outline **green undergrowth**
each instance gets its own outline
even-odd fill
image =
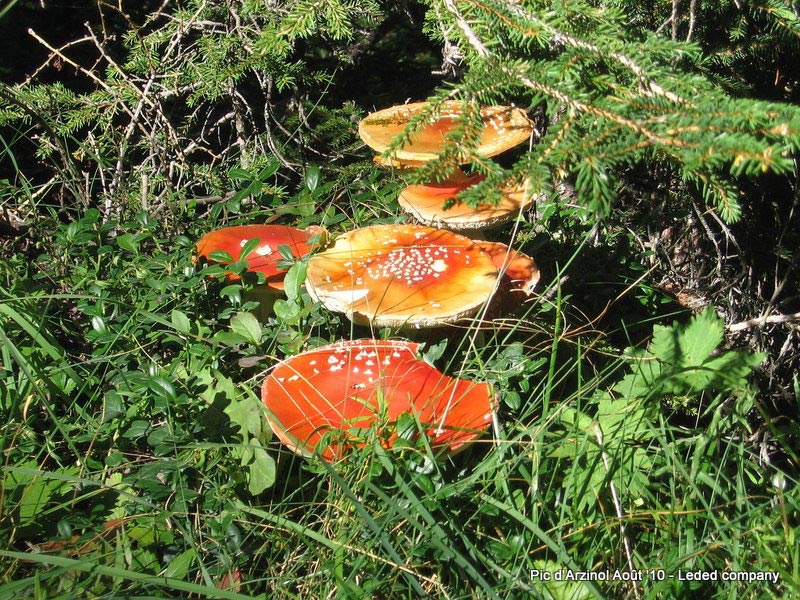
[[[796,249],[792,249],[800,124],[796,70],[800,33],[796,11],[786,1],[687,2],[451,0],[393,3],[297,0],[61,3],[15,0],[0,8],[3,30],[19,55],[47,51],[0,67],[0,204],[0,598],[635,598],[727,598],[800,597],[800,565],[797,425],[800,391],[797,376],[782,378],[796,359]],[[242,280],[226,281],[223,268],[193,262],[194,242],[220,226],[265,222],[328,228],[333,236],[366,225],[403,222],[396,196],[411,180],[441,180],[463,161],[487,178],[461,198],[470,205],[498,200],[507,185],[523,182],[538,200],[530,216],[487,235],[534,256],[542,275],[535,294],[511,315],[429,331],[370,330],[322,309],[304,290],[305,262],[283,252],[287,297],[267,302],[239,256],[224,257]],[[411,414],[361,433],[363,444],[334,463],[295,455],[272,436],[259,395],[262,379],[279,360],[334,341],[371,336],[420,341],[422,357],[449,375],[491,383],[497,393],[496,419],[486,434],[454,457],[437,455]],[[413,173],[377,170],[356,135],[357,122],[374,109],[428,98],[432,103],[394,143],[390,151],[454,100],[463,111],[438,159]],[[483,123],[478,106],[513,103],[532,119],[530,143],[493,159],[478,152]],[[783,313],[787,333],[770,356],[730,345],[724,324]],[[690,312],[662,291],[663,277],[699,295],[719,286],[755,301]],[[769,221],[763,249],[738,243],[731,223],[753,230]],[[780,406],[754,387],[755,374],[780,393]],[[745,259],[763,251],[770,259],[759,269]]]
[[[139,211],[120,222],[89,209],[67,223],[43,223],[55,233],[36,242],[27,259],[17,254],[0,269],[0,410],[2,414],[3,477],[0,492],[1,597],[22,598],[147,596],[202,597],[538,597],[549,598],[721,596],[746,597],[800,593],[797,478],[788,465],[797,458],[783,440],[788,434],[762,407],[747,378],[764,356],[723,347],[723,324],[711,307],[694,316],[677,310],[640,281],[640,273],[613,251],[622,238],[608,236],[601,266],[587,243],[588,232],[572,214],[548,213],[556,236],[517,223],[519,247],[536,256],[543,273],[538,296],[509,318],[485,325],[417,335],[425,358],[447,373],[494,384],[500,398],[495,425],[479,442],[453,458],[436,456],[411,419],[396,424],[402,442],[387,450],[374,431],[365,435],[365,445],[334,464],[295,456],[271,437],[259,398],[259,386],[268,369],[282,358],[334,340],[375,335],[403,338],[407,333],[361,329],[313,304],[303,288],[304,264],[288,264],[287,298],[260,319],[249,276],[239,283],[225,283],[221,269],[192,263],[193,240],[217,225],[260,221],[277,210],[283,223],[325,225],[335,232],[371,223],[399,221],[394,201],[399,181],[365,167],[364,177],[336,190],[319,168],[309,169],[297,194],[275,196],[263,177],[234,171],[232,183],[243,191],[185,228],[178,206],[174,224]],[[686,573],[729,574],[742,571],[777,573],[777,582],[686,581]],[[581,311],[594,308],[578,293],[587,287],[614,300],[602,320]],[[769,431],[770,456],[753,429],[758,421]],[[566,575],[590,572],[607,580],[577,582]]]

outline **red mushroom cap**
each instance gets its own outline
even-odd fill
[[[310,454],[326,433],[332,431],[341,432],[343,442],[330,444],[321,452],[324,458],[331,460],[341,455],[346,446],[359,445],[351,430],[367,429],[376,423],[394,423],[402,413],[414,413],[428,429],[432,445],[454,452],[481,434],[491,421],[496,400],[492,385],[453,378],[443,374],[415,356],[419,344],[397,341],[371,340],[356,340],[335,343],[305,352],[279,363],[265,380],[262,387],[262,399],[268,411],[268,422],[279,439],[298,454]]]
[[[468,238],[445,230],[408,224],[404,225],[378,225],[350,231],[339,237],[331,248],[309,259],[306,286],[309,294],[331,310],[345,313],[354,321],[382,327],[434,327],[472,315],[487,301],[495,288],[498,270],[490,256],[477,244]]]
[[[420,222],[457,231],[483,229],[498,226],[514,218],[526,206],[531,203],[533,199],[523,184],[506,188],[498,205],[481,204],[473,208],[461,202],[457,202],[447,209],[442,208],[446,201],[455,199],[459,193],[485,179],[483,175],[467,175],[458,168],[454,173],[442,182],[408,186],[400,194],[398,200],[402,208]]]
[[[259,245],[244,258],[249,271],[265,273],[267,287],[276,290],[283,290],[284,271],[278,268],[278,263],[282,258],[277,247],[283,244],[288,246],[295,257],[302,257],[317,246],[307,244],[311,237],[326,233],[324,228],[313,226],[304,230],[282,225],[246,225],[222,228],[208,233],[197,242],[197,258],[202,257],[211,262],[210,254],[215,251],[225,251],[235,260],[239,257],[242,248],[249,240],[260,239]],[[228,273],[226,278],[230,281],[238,280],[239,276],[233,273]]]
[[[476,243],[491,257],[500,274],[500,281],[496,292],[490,301],[486,315],[489,319],[510,314],[516,310],[532,293],[540,278],[540,272],[533,259],[523,252],[511,249],[499,242],[477,241]]]
[[[487,106],[480,109],[485,126],[476,152],[485,157],[495,156],[529,139],[532,131],[532,124],[522,109],[508,106]],[[457,119],[461,116],[462,104],[457,101],[446,101],[438,119],[412,134],[408,143],[394,153],[392,159],[400,161],[431,161],[444,149],[444,139],[457,125]],[[429,107],[429,102],[420,102],[390,107],[370,114],[359,123],[359,134],[364,142],[379,153],[384,152],[395,138],[402,133],[411,119]]]
[[[533,259],[523,252],[511,249],[507,246],[499,242],[483,241],[476,241],[482,250],[488,254],[501,274],[501,287],[505,286],[510,290],[515,290],[530,296],[540,277],[540,273]]]

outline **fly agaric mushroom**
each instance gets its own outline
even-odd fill
[[[500,203],[496,205],[481,204],[474,208],[458,201],[446,210],[443,206],[446,202],[455,199],[459,193],[485,179],[483,175],[468,175],[459,169],[442,182],[408,186],[400,194],[398,200],[401,207],[419,222],[456,231],[480,230],[498,226],[511,220],[533,201],[525,185],[514,186],[505,189]]]
[[[381,327],[435,327],[474,315],[496,289],[504,264],[508,248],[498,242],[485,245],[449,231],[416,225],[400,225],[378,225],[350,231],[340,236],[332,247],[312,257],[308,264],[306,287],[310,296],[335,312],[342,312],[355,322]]]
[[[528,140],[533,130],[532,124],[522,109],[511,106],[487,106],[480,109],[484,125],[476,153],[484,157],[490,157],[499,154]],[[394,153],[390,159],[403,163],[407,161],[418,161],[423,162],[435,159],[444,148],[445,138],[457,125],[462,112],[462,104],[457,101],[446,101],[437,119],[412,133],[408,142]],[[364,142],[379,153],[383,153],[390,145],[392,141],[402,133],[412,118],[420,114],[431,105],[427,102],[421,102],[395,106],[371,113],[359,123],[359,135]]]
[[[258,239],[259,243],[244,259],[248,271],[264,273],[266,280],[266,287],[276,291],[282,291],[284,287],[283,281],[285,274],[284,270],[279,269],[278,264],[282,257],[278,250],[279,245],[287,245],[294,256],[298,258],[306,255],[319,245],[309,244],[309,240],[314,236],[323,236],[327,232],[323,227],[312,226],[302,230],[292,227],[280,225],[245,225],[222,228],[208,233],[197,242],[197,258],[201,257],[213,263],[212,252],[223,251],[236,260],[249,240]],[[240,279],[239,275],[229,272],[225,275],[228,282]]]
[[[492,385],[448,377],[415,356],[419,345],[410,342],[364,339],[335,343],[301,353],[278,364],[262,384],[262,399],[267,409],[269,425],[281,441],[297,454],[310,455],[322,438],[334,431],[341,441],[331,443],[320,454],[329,461],[339,457],[348,446],[359,445],[353,431],[377,425],[396,423],[402,413],[413,413],[427,430],[432,446],[455,452],[481,434],[491,422],[496,398]],[[397,434],[390,434],[386,436],[390,446]]]
[[[309,259],[306,284],[309,294],[332,311],[344,313],[356,323],[370,323],[379,327],[433,327],[452,322],[475,313],[490,296],[495,286],[498,271],[490,256],[470,239],[448,231],[414,225],[377,225],[348,232],[339,237],[332,247]]]

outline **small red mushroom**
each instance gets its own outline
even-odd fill
[[[298,258],[306,255],[317,246],[308,243],[314,235],[325,235],[325,228],[313,226],[302,230],[292,227],[280,225],[246,225],[222,228],[208,233],[197,242],[197,258],[201,257],[210,262],[215,262],[209,257],[213,251],[224,251],[236,261],[248,240],[258,239],[260,244],[244,258],[248,271],[264,273],[266,280],[266,286],[274,290],[283,290],[284,270],[279,269],[278,264],[282,257],[277,248],[281,245],[287,245],[294,256]],[[228,281],[238,280],[239,276],[230,272],[226,276]]]
[[[335,343],[305,352],[279,363],[263,382],[262,399],[267,409],[269,424],[279,439],[297,454],[312,454],[321,439],[332,431],[337,433],[336,440],[322,450],[321,454],[327,461],[340,457],[348,446],[359,445],[356,430],[394,423],[402,413],[414,413],[427,430],[433,446],[455,452],[480,435],[491,424],[496,398],[492,385],[448,377],[415,356],[419,344],[407,342],[364,339]],[[397,435],[388,435],[388,445],[393,442]]]

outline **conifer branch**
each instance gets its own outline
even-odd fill
[[[464,34],[479,56],[484,59],[489,58],[490,54],[488,50],[466,21],[456,5],[454,0],[443,0],[448,11],[452,14],[455,19],[457,24]]]

